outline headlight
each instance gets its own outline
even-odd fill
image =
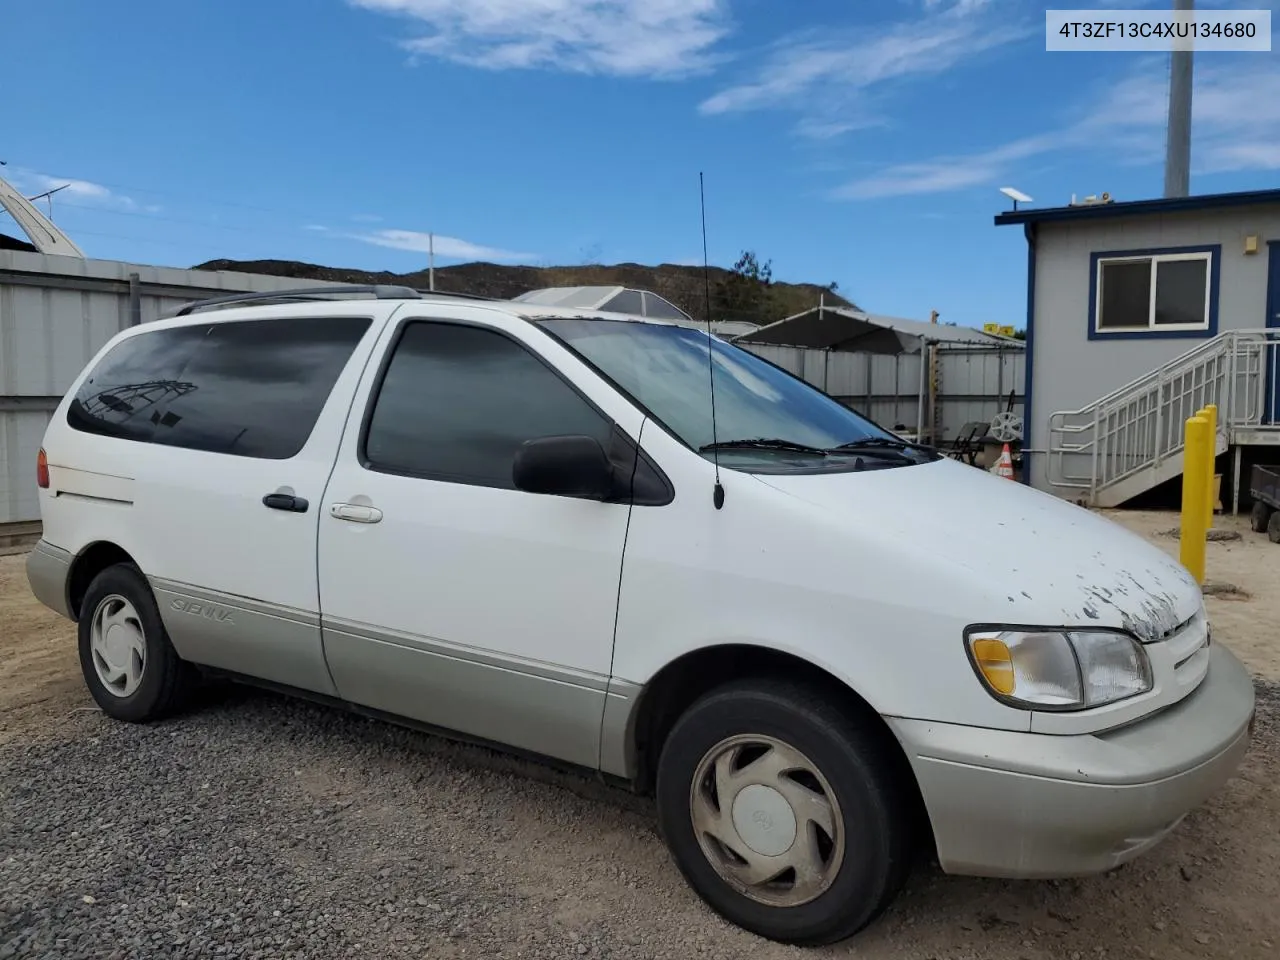
[[[966,644],[975,670],[993,695],[1009,705],[1027,709],[1061,711],[1093,708],[1141,694],[1152,689],[1151,667],[1146,652],[1135,638],[1120,632],[983,628],[966,631]]]

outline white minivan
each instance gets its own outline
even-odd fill
[[[38,465],[44,536],[27,563],[34,595],[78,625],[83,676],[96,702],[114,719],[149,722],[178,710],[202,673],[221,674],[582,768],[655,796],[660,826],[678,868],[701,897],[730,921],[777,941],[817,945],[853,935],[891,902],[918,850],[935,855],[945,872],[1002,877],[1062,877],[1108,870],[1150,848],[1231,777],[1250,743],[1254,687],[1240,661],[1211,637],[1200,588],[1179,563],[1116,524],[1060,500],[905,442],[778,367],[689,325],[383,287],[349,287],[210,300],[114,336],[76,380],[49,423]]]

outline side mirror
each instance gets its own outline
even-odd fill
[[[517,489],[527,492],[605,501],[613,495],[615,486],[612,468],[601,444],[594,438],[582,434],[539,438],[524,442],[517,453],[513,465],[513,481]]]

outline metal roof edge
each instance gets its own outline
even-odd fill
[[[1086,219],[1097,219],[1216,209],[1259,204],[1280,204],[1280,189],[1262,190],[1119,202],[1084,204],[1072,206],[1007,211],[994,217],[994,226]]]

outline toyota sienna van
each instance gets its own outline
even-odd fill
[[[777,941],[815,945],[852,936],[892,900],[917,852],[935,856],[946,873],[1041,879],[1104,872],[1148,850],[1231,777],[1250,743],[1254,688],[1244,667],[1212,635],[1198,583],[1164,552],[1091,512],[906,442],[774,365],[690,325],[379,286],[217,299],[115,335],[79,375],[51,419],[37,463],[44,536],[27,561],[33,593],[76,625],[84,680],[103,712],[122,721],[149,722],[181,710],[202,674],[230,676],[415,726],[572,765],[654,796],[661,831],[684,878],[713,909],[740,926]]]

